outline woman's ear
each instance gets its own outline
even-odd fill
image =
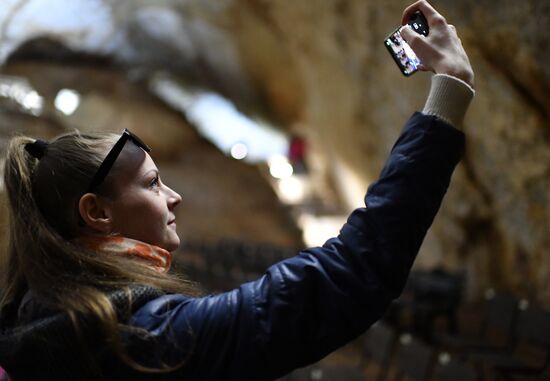
[[[86,193],[79,199],[79,213],[86,225],[94,230],[107,234],[112,231],[112,221],[110,209],[96,194],[90,193]]]

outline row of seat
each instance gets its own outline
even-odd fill
[[[435,349],[411,334],[405,333],[399,334],[395,328],[384,322],[378,322],[370,328],[361,340],[363,344],[361,361],[354,365],[334,365],[324,361],[293,372],[279,381],[382,381],[386,380],[435,381],[478,381],[475,370],[453,359],[446,353],[438,353]]]
[[[182,246],[181,250],[185,253],[174,265],[177,269],[189,274],[195,280],[199,282],[210,291],[221,291],[231,289],[241,284],[258,278],[271,265],[291,256],[295,255],[299,252],[299,248],[288,248],[266,243],[257,243],[226,239],[219,242],[186,241]]]
[[[441,347],[460,355],[463,359],[475,365],[479,372],[483,375],[491,373],[502,379],[534,377],[541,377],[542,373],[550,369],[550,312],[540,306],[523,299],[518,299],[509,294],[497,293],[493,290],[488,290],[479,315],[480,327],[477,335],[467,335],[458,333],[453,335],[436,335],[434,342]]]
[[[471,312],[469,326],[469,334],[459,329],[441,332],[436,330],[425,336],[424,329],[412,333],[406,330],[419,326],[413,324],[402,327],[394,324],[395,320],[382,320],[371,327],[360,340],[361,344],[361,361],[351,365],[334,365],[324,361],[294,372],[285,378],[284,381],[322,380],[327,381],[343,380],[358,381],[389,381],[405,379],[415,381],[473,381],[496,380],[531,381],[535,380],[550,381],[550,311],[540,306],[523,299],[518,299],[508,294],[487,290],[483,303],[477,304],[477,310],[470,304],[458,307]],[[477,325],[478,329],[471,329]]]
[[[424,381],[428,380],[441,381],[471,381],[478,380],[475,370],[459,361],[447,352],[443,352],[428,344],[419,338],[409,333],[400,333],[393,327],[383,322],[379,322],[369,329],[364,337],[365,355],[365,361],[367,366],[374,364],[378,371],[376,380],[389,380],[407,379],[415,381]]]
[[[420,325],[421,329],[415,332],[422,340],[438,350],[452,354],[453,358],[475,370],[478,379],[512,379],[523,380],[544,378],[546,372],[550,373],[550,311],[525,299],[519,299],[507,293],[500,293],[490,289],[485,294],[484,301],[478,304],[476,310],[470,305],[459,305],[455,314],[459,315],[460,311],[470,311],[469,324],[457,324],[465,329],[450,329],[441,333],[434,324],[428,334],[425,325]],[[409,324],[406,329],[419,327],[419,324]],[[392,316],[394,323],[399,320]],[[421,313],[420,318],[426,316]]]

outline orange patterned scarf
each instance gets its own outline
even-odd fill
[[[136,240],[120,236],[85,236],[77,239],[76,242],[94,251],[108,254],[119,255],[126,255],[138,257],[148,262],[159,272],[167,272],[171,264],[171,253],[165,249]]]

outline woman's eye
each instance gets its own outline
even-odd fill
[[[158,187],[158,186],[160,182],[160,181],[159,177],[155,177],[150,183],[149,186],[152,188]]]

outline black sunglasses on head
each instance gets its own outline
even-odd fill
[[[141,139],[127,129],[124,129],[121,136],[107,155],[99,167],[91,182],[87,192],[92,192],[96,187],[102,183],[114,164],[128,140],[130,140],[137,146],[141,148],[146,152],[150,152],[151,148],[144,143]]]

